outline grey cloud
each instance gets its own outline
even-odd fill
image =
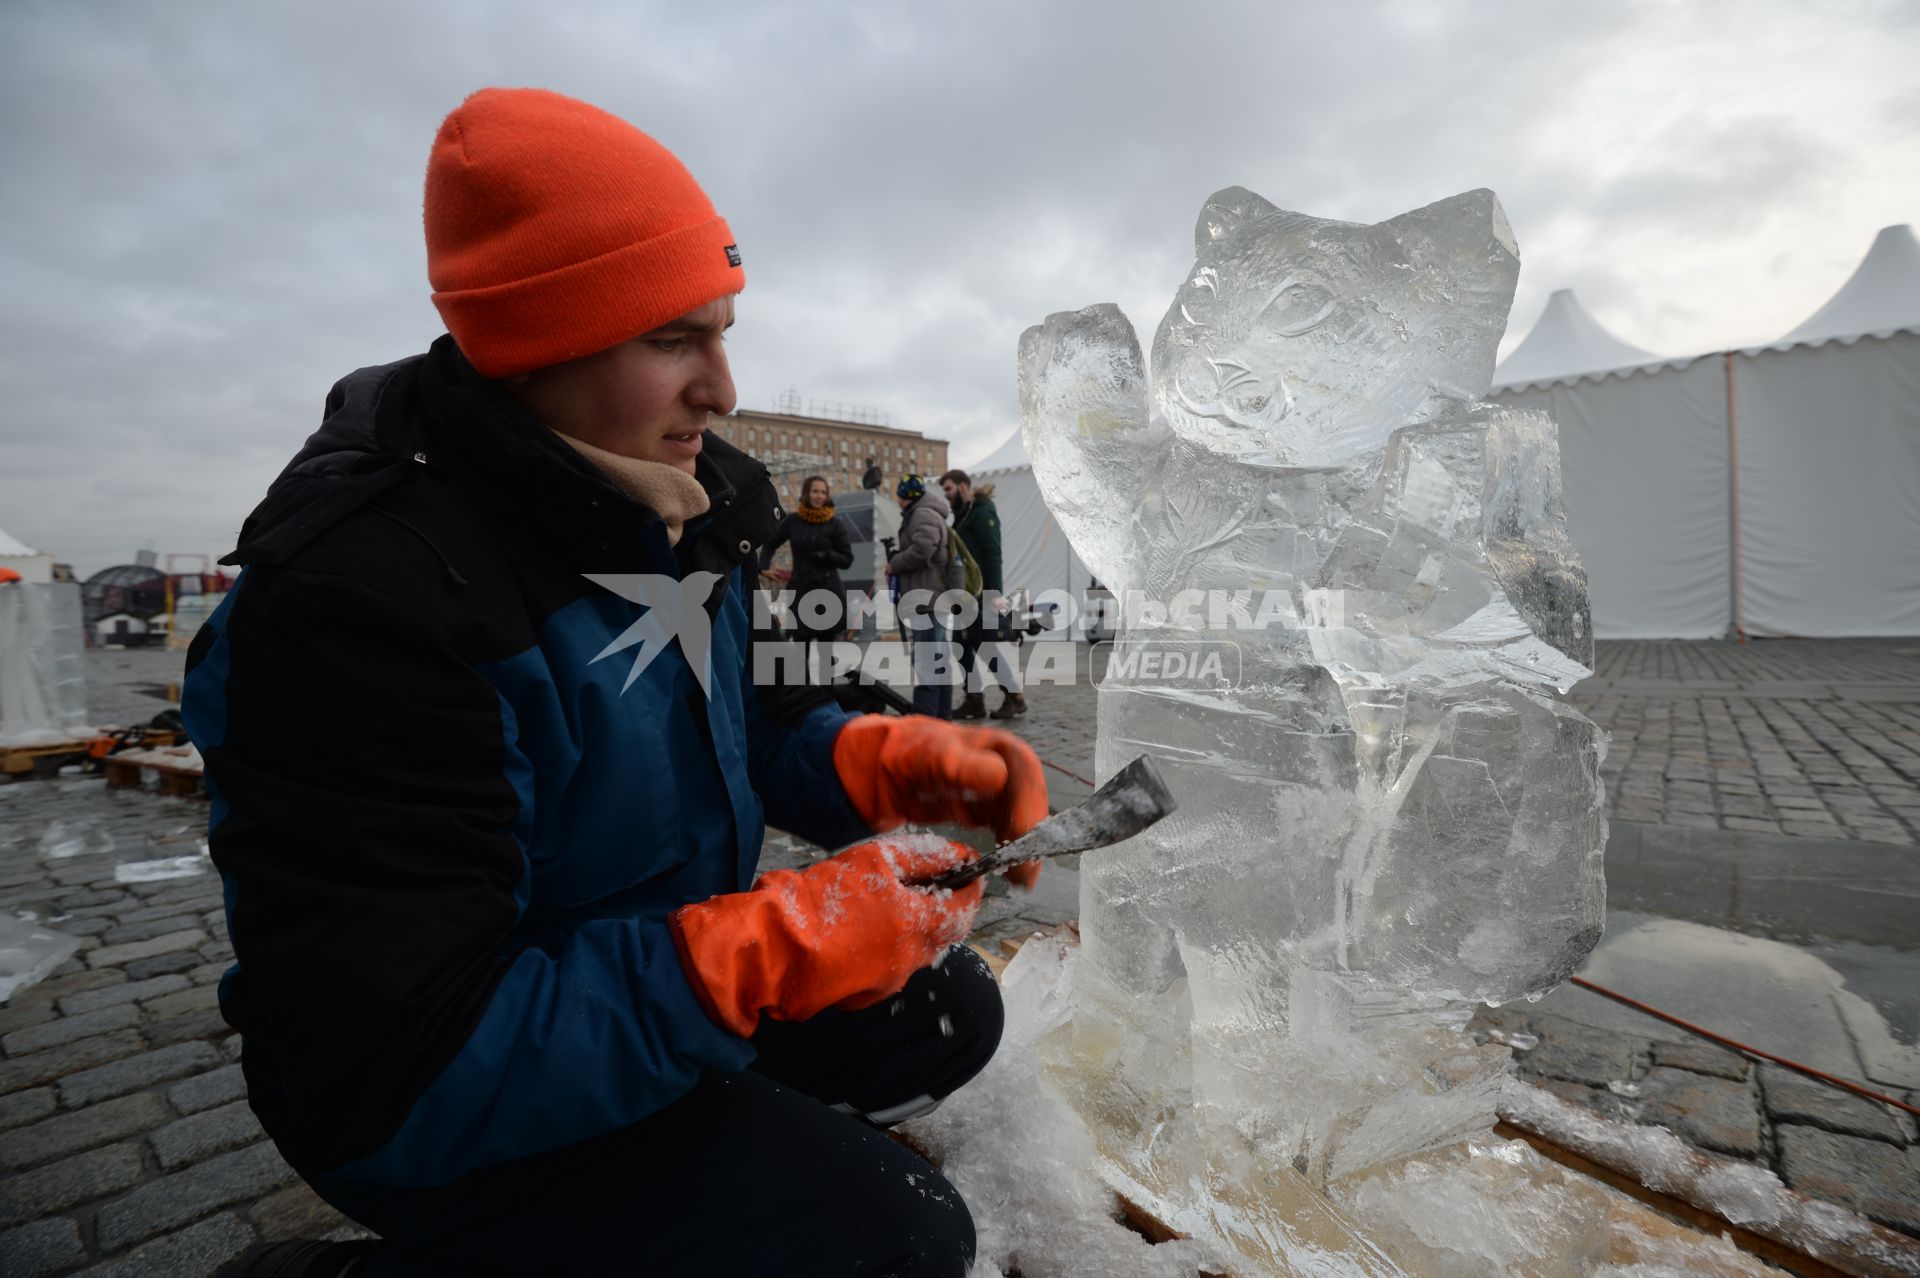
[[[1728,230],[1768,213],[1770,197],[1792,184],[1819,181],[1829,167],[1824,149],[1791,120],[1780,118],[1742,119],[1705,133],[1682,134],[1669,140],[1669,157],[1614,181],[1596,186],[1583,206],[1591,216],[1654,220],[1684,217],[1709,220],[1709,230]]]

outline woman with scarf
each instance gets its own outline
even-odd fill
[[[853,557],[847,524],[836,514],[826,479],[815,474],[803,480],[799,507],[785,516],[760,555],[761,571],[769,569],[773,556],[782,545],[790,545],[794,565],[788,585],[793,592],[792,608],[796,621],[796,633],[807,651],[806,668],[811,671],[810,645],[815,642],[829,643],[843,635],[847,627],[845,591],[838,572],[852,566]]]

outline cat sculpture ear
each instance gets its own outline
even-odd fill
[[[1195,254],[1204,254],[1209,245],[1224,237],[1243,221],[1277,212],[1277,207],[1262,197],[1237,185],[1217,191],[1204,203],[1197,220],[1195,230]]]
[[[1434,274],[1454,288],[1467,289],[1477,297],[1510,306],[1519,272],[1519,250],[1511,226],[1495,193],[1481,187],[1393,217],[1383,225],[1390,229],[1417,270]]]
[[[1437,392],[1472,401],[1488,394],[1497,351],[1517,285],[1520,264],[1517,242],[1497,195],[1485,188],[1472,190],[1402,214],[1381,224],[1396,237],[1431,305],[1424,309],[1432,319],[1444,318],[1448,329],[1445,346],[1452,357],[1431,371]]]

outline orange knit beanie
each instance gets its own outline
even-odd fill
[[[428,265],[434,303],[463,354],[484,376],[501,377],[566,361],[617,345],[745,286],[740,257],[727,225],[682,163],[652,137],[597,107],[546,90],[487,88],[473,94],[444,120],[435,141],[426,176],[424,220]]]

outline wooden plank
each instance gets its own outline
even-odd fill
[[[131,764],[122,760],[117,756],[109,756],[104,762],[104,770],[108,788],[139,788],[142,784],[141,772],[138,764]]]
[[[19,746],[0,748],[0,773],[15,775],[32,772],[44,762],[50,762],[60,756],[85,755],[90,741],[82,739],[37,746]]]
[[[146,788],[145,773],[150,770],[157,774],[159,790],[169,795],[195,797],[203,794],[203,771],[200,766],[180,762],[178,756],[162,756],[152,751],[131,751],[105,757],[103,761],[107,783],[110,788]],[[162,760],[166,757],[174,758],[172,762]]]

